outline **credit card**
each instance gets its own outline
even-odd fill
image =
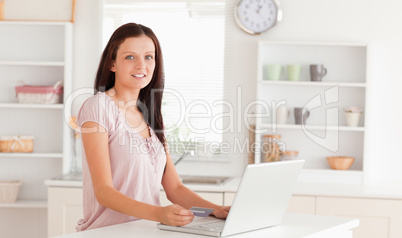
[[[201,217],[206,217],[211,214],[214,210],[214,209],[205,208],[197,207],[193,207],[189,210],[196,216]]]

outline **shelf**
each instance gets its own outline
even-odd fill
[[[305,173],[325,174],[327,175],[328,174],[339,175],[343,174],[352,175],[350,174],[358,175],[362,175],[363,173],[362,171],[358,170],[342,170],[326,169],[319,168],[315,169],[303,169],[302,171]]]
[[[64,105],[62,104],[32,104],[14,103],[0,103],[0,108],[23,109],[64,109]]]
[[[63,154],[61,153],[6,153],[0,152],[0,158],[63,158]]]
[[[62,61],[0,61],[0,66],[55,66],[62,67],[66,64]]]
[[[362,184],[363,180],[363,171],[357,170],[343,170],[323,169],[303,169],[299,177],[299,181],[306,182],[317,182],[317,181],[329,183],[339,183],[358,184]]]
[[[259,44],[264,45],[270,45],[297,46],[328,46],[332,47],[336,46],[357,47],[367,47],[367,43],[363,42],[316,42],[296,41],[260,41]]]
[[[305,86],[326,87],[331,87],[333,86],[346,87],[366,88],[366,83],[351,82],[324,82],[300,81],[278,81],[260,80],[259,83],[266,85],[290,86]]]
[[[18,200],[14,203],[0,203],[0,208],[34,208],[47,209],[47,201],[45,200]]]
[[[264,102],[272,107],[256,107],[256,114],[267,115],[268,108],[274,108],[275,103],[283,101],[290,108],[303,106],[315,109],[314,119],[307,121],[306,125],[295,124],[295,120],[288,120],[289,124],[277,124],[275,120],[266,116],[257,118],[255,122],[258,131],[257,142],[261,142],[261,135],[265,133],[280,134],[286,138],[286,145],[290,148],[297,148],[300,154],[299,159],[306,158],[305,168],[300,176],[300,180],[308,182],[349,183],[362,183],[365,174],[363,170],[365,150],[364,140],[367,128],[362,121],[361,126],[351,127],[347,126],[346,118],[340,115],[342,108],[352,105],[367,109],[366,96],[369,85],[367,78],[367,62],[368,44],[363,42],[345,42],[259,41],[257,60],[257,79],[256,100]],[[349,155],[357,158],[352,168],[356,170],[339,171],[330,169],[324,158],[330,153],[338,155]],[[322,81],[310,81],[311,75],[309,69],[311,64],[322,64],[328,71]],[[278,81],[266,80],[269,75],[266,66],[272,64],[281,64],[281,77]],[[289,81],[287,67],[291,64],[297,64],[301,66],[299,81]],[[257,152],[255,156],[255,161],[260,161],[261,153]],[[312,138],[310,134],[315,134]]]
[[[6,20],[4,19],[0,21],[0,26],[3,25],[19,25],[24,26],[28,25],[45,26],[50,26],[54,25],[59,26],[70,24],[72,24],[72,23],[64,21],[38,21],[40,20],[35,21],[17,20]]]
[[[362,127],[357,127],[339,126],[335,126],[315,125],[305,125],[305,129],[310,130],[325,130],[336,131],[336,130],[341,131],[345,131],[364,132],[366,128]],[[288,124],[279,124],[275,126],[278,129],[298,129],[298,130],[302,129],[302,125]],[[260,125],[260,128],[271,128],[273,127],[272,124],[266,123],[264,123]]]

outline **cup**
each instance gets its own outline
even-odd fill
[[[355,127],[359,125],[360,117],[361,117],[361,113],[359,112],[347,112],[346,115],[346,125],[348,126]]]
[[[279,124],[286,124],[288,117],[290,113],[290,112],[286,106],[282,105],[278,107],[277,106],[276,113],[276,123]]]
[[[280,80],[280,78],[282,71],[282,66],[279,64],[271,64],[269,65],[265,65],[264,68],[264,80],[269,80],[276,81]]]
[[[287,69],[288,79],[290,81],[298,81],[300,76],[301,69],[301,65],[287,65]]]
[[[310,113],[307,108],[305,111],[304,111],[302,107],[296,107],[295,109],[294,107],[295,124],[306,124],[306,119],[309,117]]]
[[[314,64],[310,65],[310,71],[311,81],[321,81],[323,76],[325,76],[327,73],[327,69],[321,64]]]

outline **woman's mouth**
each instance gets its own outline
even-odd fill
[[[143,78],[147,75],[143,74],[133,74],[132,76],[135,78]]]

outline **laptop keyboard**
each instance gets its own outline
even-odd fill
[[[218,231],[216,232],[222,231],[225,222],[223,221],[225,220],[216,220],[216,221],[194,225],[191,226],[191,228],[196,229],[205,230],[214,231]]]

